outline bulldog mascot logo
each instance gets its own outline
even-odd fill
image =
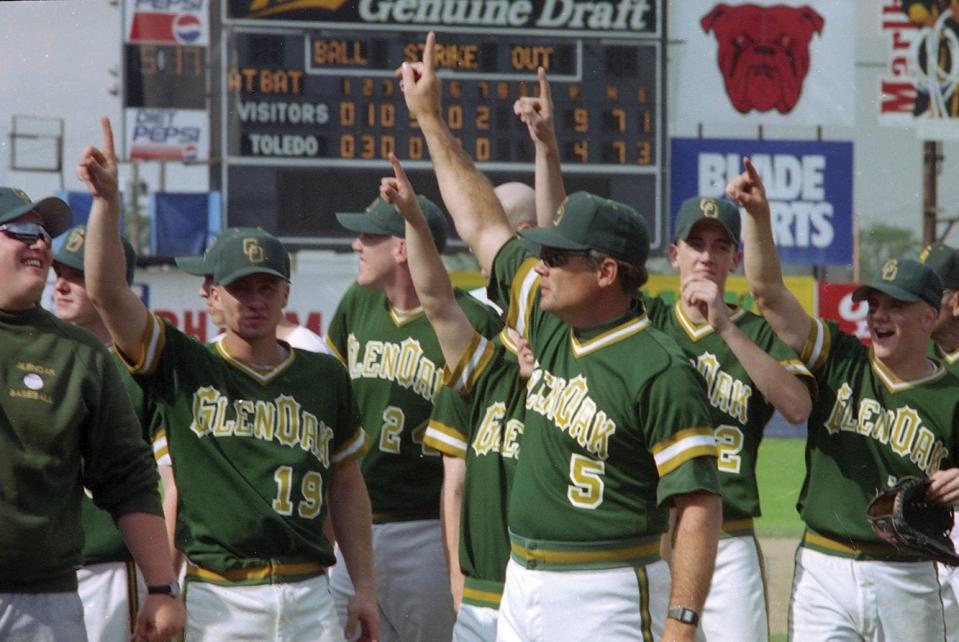
[[[793,7],[781,5],[763,7],[752,4],[734,6],[718,4],[700,20],[705,33],[713,32],[718,41],[718,64],[723,77],[727,94],[736,110],[744,114],[754,109],[761,112],[767,112],[774,108],[785,115],[797,105],[810,64],[809,45],[814,33],[821,33],[824,23],[823,17],[809,6]]]

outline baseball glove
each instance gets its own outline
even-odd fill
[[[877,495],[866,507],[866,516],[875,533],[902,551],[917,554],[924,558],[952,566],[959,566],[959,560],[949,535],[954,523],[952,506],[927,503],[924,497],[930,481],[909,476],[901,479],[893,486]]]

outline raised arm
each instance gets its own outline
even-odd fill
[[[534,144],[535,156],[535,191],[537,223],[541,227],[548,227],[552,225],[556,211],[567,196],[562,176],[559,152],[553,121],[554,110],[550,87],[544,67],[538,67],[539,93],[538,97],[522,97],[516,100],[513,109],[515,114],[527,125],[530,136]]]
[[[760,176],[748,158],[744,158],[745,171],[727,185],[726,192],[729,197],[746,209],[748,215],[745,220],[744,241],[744,268],[751,292],[766,320],[780,339],[799,353],[802,349],[810,332],[811,320],[795,297],[785,285],[772,233],[770,208]]]
[[[725,341],[763,396],[791,423],[800,423],[806,420],[811,412],[812,402],[808,388],[801,380],[747,337],[729,317],[728,309],[719,286],[714,281],[693,277],[685,280],[681,285],[681,294],[686,305],[698,307],[703,315],[719,336]]]
[[[397,157],[391,153],[390,158],[396,176],[382,178],[380,192],[384,201],[392,204],[396,210],[406,221],[405,243],[408,263],[413,283],[418,297],[439,341],[446,363],[455,366],[469,347],[475,333],[465,313],[456,301],[449,276],[437,250],[431,233],[408,178]]]
[[[404,62],[398,71],[407,106],[411,116],[417,120],[426,140],[444,203],[454,222],[458,234],[469,246],[483,269],[489,271],[497,252],[514,235],[489,180],[477,168],[453,136],[441,114],[441,83],[435,72],[434,61],[435,34],[430,31],[426,41],[422,62]]]
[[[103,150],[88,145],[84,150],[77,168],[78,178],[86,183],[94,198],[86,230],[84,254],[84,276],[88,295],[112,336],[115,345],[124,355],[137,360],[149,313],[146,307],[130,288],[125,279],[125,258],[120,235],[120,201],[117,166],[112,129],[108,118],[104,117],[101,122],[103,133]]]

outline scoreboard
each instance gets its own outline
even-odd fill
[[[591,28],[581,11],[582,30],[567,25],[538,28],[529,20],[517,29],[499,24],[470,26],[401,23],[414,9],[457,4],[451,0],[403,0],[408,13],[400,14],[398,1],[390,12],[370,0],[349,3],[323,2],[327,9],[284,16],[284,2],[257,0],[230,0],[222,34],[223,185],[229,225],[262,225],[297,245],[345,245],[352,237],[335,222],[335,211],[361,211],[378,193],[379,178],[390,173],[389,154],[394,152],[406,167],[416,190],[440,202],[424,138],[408,112],[394,71],[405,61],[420,61],[427,30],[438,33],[434,57],[442,85],[442,107],[445,120],[466,151],[495,184],[513,179],[533,184],[534,148],[525,125],[512,113],[516,98],[538,94],[537,67],[545,67],[552,90],[555,124],[567,190],[584,189],[634,205],[648,220],[655,249],[664,246],[663,155],[664,142],[662,9],[657,3],[623,0],[609,7],[633,7],[633,16],[622,16],[623,29],[615,30],[616,15],[607,30]],[[543,17],[546,6],[560,2],[576,9],[577,0],[516,1],[496,3]],[[641,12],[642,28],[634,28]]]

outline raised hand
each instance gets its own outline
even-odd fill
[[[729,323],[729,312],[722,292],[715,282],[705,279],[693,277],[685,279],[681,285],[681,296],[687,308],[697,308],[709,324],[718,332],[722,332]]]
[[[769,216],[769,205],[761,178],[748,157],[743,157],[745,171],[731,181],[726,187],[726,193],[728,197],[745,208],[751,216]]]
[[[394,172],[394,177],[385,177],[381,179],[380,194],[384,201],[393,205],[396,211],[406,220],[414,222],[424,218],[414,190],[403,168],[395,154],[391,153],[390,159]]]
[[[435,52],[435,35],[432,31],[427,36],[421,62],[405,62],[396,70],[395,74],[400,80],[400,84],[410,116],[420,121],[433,117],[439,117],[441,109],[441,82],[435,72],[434,56]]]
[[[554,111],[550,85],[546,77],[546,70],[542,67],[538,67],[539,95],[535,97],[528,96],[518,98],[515,102],[513,108],[514,113],[522,122],[526,124],[531,138],[536,145],[555,145],[555,131],[553,123],[553,115]]]
[[[77,168],[77,177],[87,185],[90,192],[95,198],[114,199],[119,200],[118,173],[113,134],[109,118],[103,117],[101,121],[103,136],[102,150],[92,146],[88,146],[83,150]]]

